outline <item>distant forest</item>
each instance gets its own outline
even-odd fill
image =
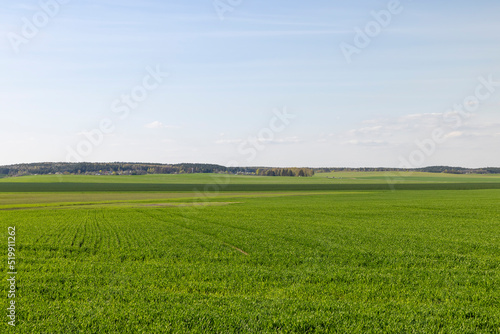
[[[416,168],[411,169],[399,168],[387,168],[383,167],[377,168],[367,167],[369,168],[316,168],[314,169],[316,173],[332,172],[347,171],[352,171],[371,172],[376,171],[395,172],[404,171],[421,172],[438,173],[461,174],[500,174],[500,168],[495,167],[477,168],[449,167],[451,166],[432,166],[428,167]]]
[[[7,176],[43,175],[56,174],[87,175],[135,175],[158,174],[215,173],[252,175],[273,176],[285,176],[308,177],[312,176],[316,173],[347,171],[361,171],[365,172],[376,171],[396,172],[397,171],[416,171],[438,173],[469,174],[500,174],[500,168],[487,168],[471,169],[459,167],[436,166],[414,169],[380,168],[283,168],[261,167],[228,167],[212,164],[196,164],[192,163],[172,164],[138,163],[126,163],[122,162],[104,163],[91,163],[84,162],[80,163],[40,163],[20,164],[4,166],[0,166],[0,175]]]

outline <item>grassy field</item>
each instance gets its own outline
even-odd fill
[[[500,189],[500,176],[496,175],[479,176],[475,175],[455,175],[428,173],[396,173],[375,172],[371,173],[339,173],[319,174],[313,177],[269,177],[215,174],[146,175],[142,176],[93,176],[71,175],[54,175],[15,177],[0,179],[0,193],[31,192],[188,192],[200,193],[278,191],[324,191],[395,190],[436,190],[447,189],[452,190],[475,189]]]
[[[102,175],[98,176],[74,175],[49,175],[14,177],[1,179],[0,183],[96,183],[101,183],[160,184],[211,184],[216,183],[243,184],[345,184],[374,183],[378,184],[395,183],[481,183],[500,182],[500,174],[480,175],[471,174],[465,175],[412,172],[336,172],[334,173],[319,173],[312,177],[273,177],[219,174],[180,174],[158,175],[116,176]]]
[[[498,333],[500,329],[500,189],[481,189],[481,185],[499,184],[497,177],[430,175],[408,175],[413,179],[400,181],[408,189],[402,192],[373,186],[386,185],[385,175],[371,173],[347,174],[334,173],[334,177],[344,177],[344,190],[315,190],[314,186],[324,186],[335,180],[322,175],[307,179],[233,177],[224,190],[209,186],[215,175],[189,175],[132,177],[96,176],[31,177],[1,180],[0,184],[10,185],[0,193],[0,220],[3,244],[7,246],[8,226],[16,226],[17,288],[17,327],[9,328],[5,311],[4,332],[21,333],[385,333]],[[168,186],[185,185],[185,191],[156,191],[158,186]],[[109,186],[145,186],[139,193],[132,187],[125,191]],[[65,192],[57,192],[53,182],[65,186]],[[23,188],[22,184],[40,184],[40,188]],[[7,296],[8,284],[1,284],[2,295]],[[88,192],[74,186],[91,185]],[[2,307],[6,310],[9,302],[5,296]],[[237,184],[241,191],[233,190]]]

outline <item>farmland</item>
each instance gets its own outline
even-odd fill
[[[38,176],[0,179],[0,212],[3,244],[7,246],[7,228],[15,225],[17,238],[17,333],[239,333],[244,332],[295,333],[299,332],[378,333],[495,333],[500,331],[500,205],[500,178],[494,176],[427,174],[398,175],[397,183],[390,188],[385,173],[335,173],[309,178],[285,178],[207,175],[93,176]],[[2,294],[7,296],[8,284],[2,284]],[[7,298],[3,298],[3,309],[7,310]],[[3,326],[8,330],[6,315]]]
[[[51,175],[16,177],[0,179],[0,193],[25,192],[156,192],[177,192],[200,193],[274,191],[326,191],[349,190],[432,190],[447,189],[451,190],[474,189],[500,189],[500,176],[495,174],[482,176],[476,175],[454,175],[423,173],[387,173],[383,172],[365,173],[340,173],[318,174],[312,178],[251,176],[220,174],[184,174],[132,176],[95,176],[73,175]]]

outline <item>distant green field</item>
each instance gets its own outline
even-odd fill
[[[321,173],[316,175],[317,178],[336,178],[333,180],[349,183],[432,183],[463,183],[500,182],[500,174],[488,174],[484,175],[472,174],[466,174],[460,175],[454,174],[434,173],[412,172],[338,172],[336,173]]]
[[[215,194],[223,192],[262,192],[275,191],[273,192],[292,191],[360,191],[401,190],[462,190],[485,189],[500,189],[500,182],[488,183],[484,182],[480,183],[408,183],[386,184],[381,183],[353,184],[249,184],[164,184],[128,183],[6,183],[0,183],[0,193],[27,192],[54,192],[58,193],[79,192],[191,192],[200,196],[207,194]]]
[[[274,177],[219,174],[165,174],[130,176],[111,176],[103,175],[99,176],[85,175],[43,175],[5,178],[0,180],[0,183],[121,183],[144,184],[218,184],[222,183],[239,184],[324,184],[328,185],[337,184],[368,184],[407,183],[484,183],[500,182],[500,175],[495,174],[483,175],[463,175],[435,173],[385,172],[339,172],[337,173],[319,173],[312,177]]]
[[[16,226],[17,287],[18,323],[13,333],[421,333],[498,333],[500,329],[500,236],[500,189],[482,189],[500,184],[497,177],[430,175],[412,175],[415,179],[398,183],[405,191],[389,190],[382,174],[354,174],[356,181],[363,177],[364,183],[343,183],[336,191],[323,174],[310,178],[257,178],[237,176],[221,191],[211,185],[214,175],[156,175],[132,177],[100,176],[26,177],[0,180],[0,220],[3,244],[7,246],[7,227]],[[4,282],[0,289],[5,297],[9,286]],[[7,310],[7,298],[2,298],[2,309]],[[4,318],[5,333],[10,332]],[[354,176],[345,172],[344,179]],[[55,178],[63,182],[50,183]]]
[[[151,175],[137,176],[98,176],[58,175],[30,176],[0,179],[0,192],[170,192],[192,192],[199,193],[212,192],[271,191],[327,191],[350,190],[356,191],[365,190],[425,190],[500,189],[500,176],[494,175],[453,175],[426,173],[397,173],[389,174],[381,172],[378,173],[342,173],[320,174],[313,177],[271,177],[212,174]]]

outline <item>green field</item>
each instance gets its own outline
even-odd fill
[[[500,175],[454,175],[426,173],[389,173],[383,172],[359,173],[340,173],[318,174],[313,177],[275,177],[216,174],[147,175],[141,176],[95,176],[73,175],[54,175],[13,177],[0,179],[0,193],[29,192],[169,192],[211,193],[228,192],[291,191],[326,191],[371,190],[375,191],[386,190],[435,190],[446,189],[453,190],[476,189],[500,189]]]
[[[319,173],[312,177],[278,177],[214,174],[181,174],[126,176],[116,176],[102,175],[98,176],[76,175],[48,175],[15,177],[7,178],[0,180],[0,184],[5,183],[70,183],[74,184],[83,183],[105,184],[112,183],[143,184],[205,184],[220,183],[243,184],[334,184],[401,183],[469,183],[500,182],[500,175],[495,174],[483,175],[470,174],[465,175],[412,172],[336,172],[332,173]]]
[[[7,325],[7,280],[2,286],[5,332],[24,333],[494,333],[500,332],[500,178],[493,176],[426,174],[398,175],[399,180],[390,187],[385,173],[334,173],[310,178],[295,178],[205,175],[96,176],[41,176],[0,179],[0,213],[6,273],[8,226],[16,226],[17,290],[17,324],[15,330]]]

